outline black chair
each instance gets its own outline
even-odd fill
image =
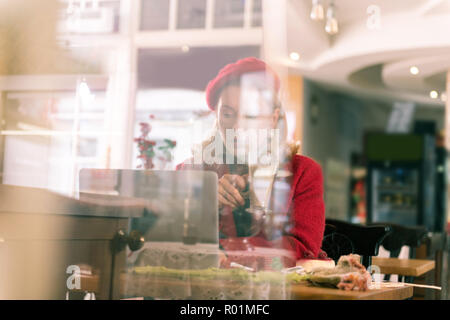
[[[386,237],[391,231],[391,227],[380,225],[366,226],[354,224],[343,221],[331,219],[327,219],[324,238],[322,244],[322,248],[327,254],[331,258],[337,262],[340,256],[353,253],[362,256],[362,263],[367,269],[371,264],[372,256],[378,255],[379,247]]]
[[[390,252],[389,256],[392,258],[396,258],[398,257],[403,246],[409,246],[410,248],[409,258],[415,258],[415,252],[416,248],[426,241],[428,233],[427,228],[423,226],[415,226],[409,227],[391,223],[381,222],[371,223],[370,226],[389,226],[392,230],[390,234],[386,236],[382,243],[383,247]],[[413,277],[404,277],[399,274],[399,281],[404,281],[409,283],[413,283]],[[385,275],[384,279],[387,280],[389,279],[390,275]]]
[[[421,245],[427,239],[428,231],[426,227],[422,226],[417,226],[409,227],[391,223],[379,222],[368,224],[374,226],[389,226],[392,231],[382,242],[383,247],[390,252],[390,257],[398,257],[403,246],[409,246],[411,249],[409,258],[415,258],[415,249]]]

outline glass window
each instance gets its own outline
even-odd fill
[[[120,1],[103,1],[105,2],[100,2],[99,5],[100,8],[108,8],[113,11],[114,17],[114,25],[113,27],[114,33],[118,33],[120,29]]]
[[[155,153],[151,161],[154,165],[153,169],[174,169],[176,165],[185,161],[193,156],[192,149],[195,145],[203,141],[213,128],[214,118],[214,114],[207,108],[204,97],[204,93],[201,91],[182,89],[154,89],[150,90],[139,90],[137,96],[137,102],[134,131],[134,138],[142,137],[141,123],[145,123],[149,125],[150,132],[146,135],[146,139],[155,143],[154,149]],[[137,141],[133,146],[133,169],[143,165],[143,161],[139,158],[140,153]],[[169,145],[169,141],[174,142],[174,145]]]
[[[155,30],[163,30],[168,29],[169,25],[169,14],[170,0],[141,0],[141,13],[140,30],[144,31]]]
[[[76,1],[62,2],[61,10],[59,16],[58,32],[62,33],[85,34],[103,34],[118,33],[120,29],[120,1],[116,0],[111,0],[109,1],[97,1],[88,2]]]
[[[262,25],[262,0],[253,0],[252,17],[252,21],[251,25],[254,27],[261,27]]]
[[[223,1],[216,1],[214,11],[214,28],[243,27],[244,22],[244,16],[245,0],[229,0]]]
[[[79,169],[87,167],[104,167],[105,133],[105,125],[106,99],[105,92],[91,92],[85,92],[77,104],[76,93],[52,92],[32,92],[8,93],[6,98],[5,127],[4,133],[5,138],[3,183],[8,184],[44,188],[69,195],[76,189],[77,174]]]
[[[205,28],[206,18],[206,0],[183,0],[178,2],[178,10],[177,29],[188,29]]]

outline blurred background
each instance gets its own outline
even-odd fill
[[[290,139],[301,141],[301,153],[318,161],[323,169],[327,217],[359,223],[385,221],[407,225],[425,225],[429,231],[444,232],[449,224],[447,209],[447,151],[450,146],[449,124],[450,60],[450,1],[446,0],[311,0],[32,0],[0,0],[0,183],[43,188],[67,195],[75,195],[78,188],[78,172],[84,168],[115,168],[134,169],[141,166],[136,138],[142,135],[142,122],[150,126],[149,137],[161,151],[154,159],[155,169],[171,169],[191,155],[191,147],[206,136],[214,121],[204,99],[204,87],[225,64],[249,56],[264,58],[282,77],[282,101],[287,113]]]

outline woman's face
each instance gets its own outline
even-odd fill
[[[240,87],[234,85],[232,86],[228,86],[222,91],[221,96],[219,100],[217,111],[217,117],[219,128],[224,137],[226,129],[236,129],[239,121],[240,111]]]
[[[277,127],[280,112],[279,108],[273,108],[273,99],[267,99],[263,93],[259,92],[244,90],[238,85],[231,85],[223,88],[217,107],[217,119],[219,131],[226,146],[232,144],[226,141],[227,134],[233,133],[234,139],[233,144],[236,149],[237,145],[237,139],[239,135],[237,129],[240,129],[246,132],[250,129],[273,129]],[[268,95],[271,97],[274,95]]]
[[[237,85],[233,85],[223,88],[219,101],[217,111],[217,117],[219,128],[224,134],[227,129],[268,129],[275,128],[279,117],[279,109],[274,109],[272,101],[266,99],[260,95],[255,95],[251,96],[251,93],[242,93],[241,88]],[[256,111],[250,104],[256,105]]]

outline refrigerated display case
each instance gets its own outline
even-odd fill
[[[408,168],[396,165],[395,167],[383,168],[373,168],[371,171],[372,182],[371,186],[372,204],[372,221],[388,221],[401,224],[410,225],[417,225],[419,217],[418,197],[419,173],[419,168]]]
[[[366,138],[365,150],[367,158],[367,198],[368,222],[389,222],[408,226],[423,225],[430,231],[435,231],[435,222],[438,218],[438,214],[435,210],[435,144],[434,137],[430,135],[398,134],[368,134]]]

